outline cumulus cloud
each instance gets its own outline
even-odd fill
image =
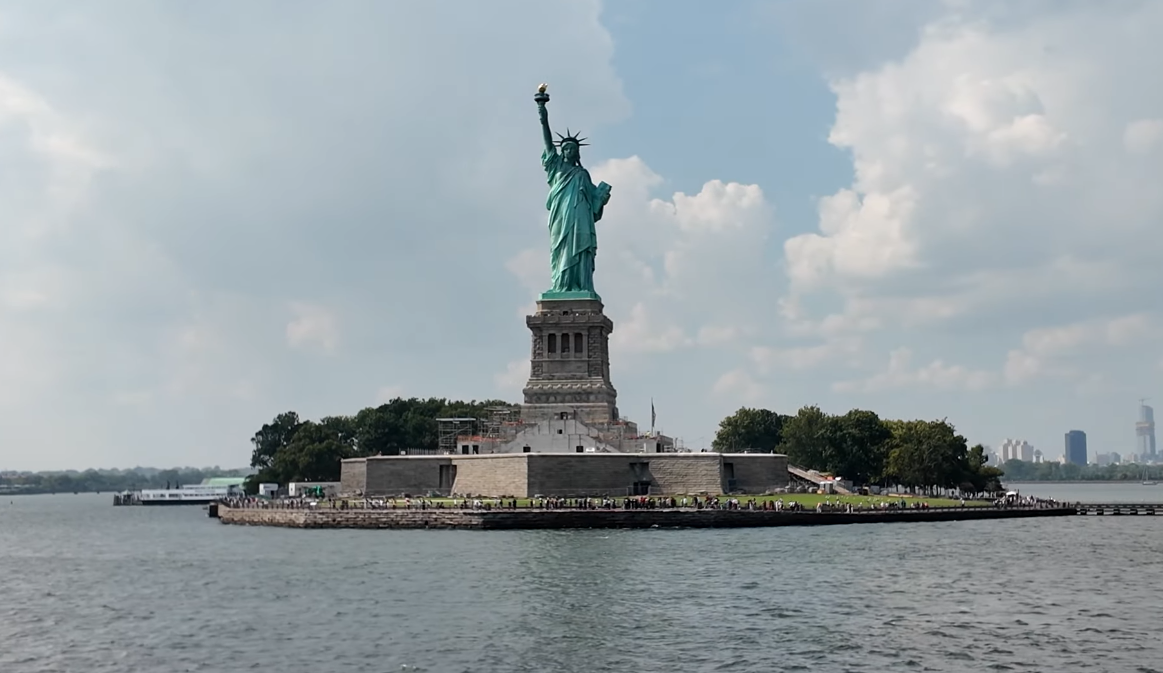
[[[751,374],[742,368],[738,368],[729,371],[720,376],[713,384],[711,390],[714,395],[723,398],[731,404],[758,405],[763,404],[766,390],[762,384],[755,380]]]
[[[852,153],[854,183],[820,199],[818,231],[790,237],[783,246],[791,292],[780,305],[792,334],[817,336],[822,342],[805,350],[757,350],[758,362],[786,366],[820,361],[844,339],[882,344],[904,326],[936,343],[949,343],[949,331],[1002,335],[1024,336],[1022,350],[961,351],[975,366],[961,369],[936,362],[926,368],[912,369],[909,349],[896,350],[887,370],[860,384],[840,382],[838,390],[945,384],[983,389],[994,379],[1025,382],[1056,368],[1033,340],[1068,339],[1077,336],[1037,328],[1096,311],[1140,311],[1160,304],[1139,289],[1163,283],[1163,273],[1151,251],[1163,247],[1163,193],[1149,184],[1163,167],[1153,150],[1163,132],[1156,116],[1127,119],[1125,110],[1163,111],[1163,94],[1135,83],[1150,77],[1151,30],[1125,32],[1128,23],[1161,26],[1163,11],[1151,3],[1129,3],[1112,12],[1084,5],[1039,6],[1039,12],[1022,13],[994,4],[956,8],[923,29],[918,43],[904,57],[831,80],[838,106],[829,142]],[[1092,339],[1094,325],[1075,326]]]
[[[1163,119],[1141,119],[1128,124],[1123,134],[1123,142],[1127,151],[1138,154],[1144,154],[1155,150],[1163,141]]]
[[[909,348],[899,348],[890,353],[888,365],[884,370],[866,379],[836,382],[833,387],[838,392],[862,392],[867,393],[888,391],[904,388],[923,388],[939,390],[962,390],[978,391],[985,390],[996,382],[997,376],[994,372],[975,370],[964,366],[947,364],[939,359],[919,367],[912,366],[913,354]]]
[[[35,2],[0,9],[0,145],[0,433],[22,452],[2,455],[6,465],[46,467],[197,461],[244,463],[249,435],[273,414],[292,408],[309,417],[354,411],[383,387],[468,397],[517,396],[527,374],[527,332],[520,318],[548,282],[543,178],[531,86],[550,81],[552,123],[635,140],[620,147],[595,143],[582,158],[615,191],[599,232],[597,282],[614,322],[614,376],[626,409],[644,408],[654,386],[683,391],[684,423],[710,425],[742,399],[789,411],[811,399],[828,406],[867,389],[888,390],[885,414],[943,414],[926,390],[967,391],[1021,383],[1023,395],[1087,385],[1130,400],[1149,393],[1158,349],[1133,320],[1112,327],[1095,321],[1163,314],[1160,264],[1163,91],[1149,86],[1163,10],[1157,3],[903,3],[883,31],[883,10],[845,10],[853,26],[837,26],[831,2],[803,11],[795,32],[823,58],[836,116],[818,154],[780,158],[699,173],[706,154],[688,146],[679,167],[651,145],[675,120],[632,118],[598,2],[459,4],[455,13],[427,2],[348,2],[343,5],[248,3],[223,25],[215,0],[188,7],[146,2],[75,7],[68,22]],[[1016,406],[969,405],[959,414],[987,429],[1020,422]],[[805,138],[829,122],[811,95],[793,96]],[[749,139],[728,124],[714,127],[726,147]],[[198,432],[173,437],[194,410]],[[815,214],[796,211],[812,192]]]
[[[301,302],[294,302],[289,306],[294,317],[286,325],[286,337],[288,345],[294,348],[302,348],[315,347],[327,354],[335,353],[339,338],[338,317],[327,307]]]
[[[795,297],[826,288],[847,303],[843,315],[858,314],[861,302],[880,302],[881,316],[889,322],[916,312],[887,302],[922,299],[958,305],[963,313],[985,313],[1003,304],[1047,310],[1045,295],[1011,291],[1031,276],[1071,285],[1060,273],[1066,265],[1120,263],[1130,246],[1142,248],[1144,239],[1163,243],[1156,226],[1163,204],[1142,165],[1126,160],[1120,140],[1138,149],[1154,142],[1153,123],[1145,120],[1124,127],[1121,110],[1132,102],[1144,109],[1160,106],[1160,93],[1130,84],[1150,68],[1135,47],[1110,50],[1105,45],[1124,40],[1122,29],[1129,16],[1076,8],[1002,29],[968,18],[930,25],[913,51],[901,60],[833,81],[838,113],[829,141],[853,153],[855,183],[820,201],[819,232],[789,238],[784,247]],[[1149,4],[1131,4],[1124,10],[1157,24],[1160,9]],[[1120,272],[1158,276],[1155,263],[1144,258]],[[1071,286],[1053,294],[1053,310],[1062,311]],[[988,287],[975,290],[973,280],[985,274],[993,278]],[[1149,33],[1132,34],[1148,49]],[[1074,45],[1070,50],[1047,48],[1059,43]]]
[[[1085,373],[1093,376],[1095,372],[1080,371],[1078,360],[1086,356],[1101,356],[1103,351],[1156,345],[1163,336],[1163,321],[1156,314],[1141,312],[1112,318],[1097,318],[1054,327],[1046,327],[1029,330],[1022,337],[1022,347],[1008,352],[1003,372],[1007,381],[1012,384],[1026,383],[1042,376],[1075,377]]]
[[[718,346],[730,344],[734,342],[741,337],[741,331],[738,327],[729,325],[725,326],[707,325],[700,327],[695,338],[696,343],[703,346]]]
[[[826,364],[848,366],[858,362],[863,344],[862,339],[849,337],[830,340],[812,346],[797,346],[780,348],[765,346],[756,346],[751,349],[750,356],[761,372],[767,373],[782,369],[812,369]]]
[[[466,330],[464,306],[479,305],[512,289],[500,265],[535,220],[539,195],[537,121],[530,95],[538,81],[555,81],[553,114],[601,126],[625,118],[630,108],[610,63],[613,48],[594,0],[558,7],[461,4],[455,13],[421,2],[351,2],[342,7],[258,3],[233,11],[230,23],[210,19],[226,4],[210,2],[191,7],[151,3],[75,8],[67,22],[40,5],[4,7],[0,15],[6,38],[0,47],[0,376],[0,433],[19,454],[2,454],[6,467],[82,467],[91,464],[245,463],[249,435],[273,414],[293,407],[306,416],[356,411],[382,375],[465,396],[488,394],[489,376],[465,390],[463,371],[433,364],[510,332],[507,320],[477,321]],[[199,432],[174,438],[174,423],[186,423],[196,403]],[[309,363],[318,352],[332,353],[325,370]],[[284,306],[310,296],[287,316]]]
[[[515,399],[519,399],[522,391],[530,376],[530,363],[528,359],[511,361],[506,367],[505,371],[495,375],[494,380],[497,390]]]

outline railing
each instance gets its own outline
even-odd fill
[[[1154,515],[1158,512],[1163,513],[1163,503],[1076,503],[1072,505],[1080,515]]]
[[[995,509],[1016,510],[1067,509],[1078,506],[1053,503],[956,505],[948,506],[899,506],[893,503],[886,507],[872,507],[853,505],[825,506],[818,512],[814,506],[799,506],[794,500],[779,507],[772,501],[749,501],[733,502],[732,498],[697,497],[677,498],[653,496],[620,496],[608,498],[457,498],[453,499],[401,498],[324,499],[320,500],[285,499],[231,498],[218,501],[222,507],[245,509],[307,510],[457,510],[476,511],[505,510],[509,511],[586,510],[641,510],[674,511],[723,510],[754,512],[775,512],[804,514],[827,513],[864,514],[978,511]]]

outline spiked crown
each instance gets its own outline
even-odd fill
[[[571,134],[568,128],[565,136],[557,132],[559,140],[555,141],[559,147],[567,143],[571,142],[579,146],[587,146],[589,143],[584,142],[588,138],[579,138],[579,134]]]

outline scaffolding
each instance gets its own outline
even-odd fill
[[[470,417],[454,417],[452,418],[437,418],[438,432],[438,451],[442,454],[453,454],[458,453],[457,438],[463,435],[471,435],[475,433],[478,419]]]
[[[480,431],[483,442],[502,442],[514,435],[521,424],[520,407],[498,406],[486,407],[486,415],[481,421]]]

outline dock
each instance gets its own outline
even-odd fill
[[[1122,515],[1154,515],[1158,512],[1163,513],[1163,504],[1157,503],[1110,503],[1106,504],[1096,503],[1078,503],[1074,505],[1077,515],[1117,516]]]
[[[785,511],[730,509],[506,509],[483,510],[442,508],[414,509],[381,509],[229,507],[220,502],[212,513],[224,524],[324,529],[346,528],[363,529],[448,529],[481,530],[693,528],[738,528],[886,523],[916,523],[1075,516],[1079,512],[1074,506],[1051,507],[960,507],[917,509],[859,510],[847,512]]]

